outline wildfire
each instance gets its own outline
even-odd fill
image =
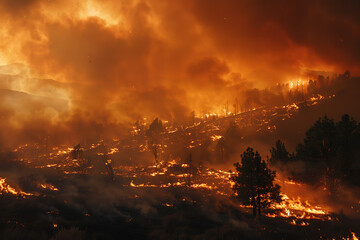
[[[141,172],[136,172],[138,173],[133,175],[140,178],[148,173],[148,177],[144,182],[135,184],[133,179],[130,183],[130,187],[141,188],[155,188],[182,187],[186,187],[196,189],[204,189],[218,195],[231,197],[232,193],[231,187],[234,183],[229,180],[232,173],[230,172],[220,170],[208,169],[201,172],[194,176],[189,175],[186,171],[191,166],[188,164],[179,164],[174,160],[167,163],[161,162],[155,166],[149,166],[148,169],[142,168]],[[299,197],[295,199],[283,194],[282,196],[283,200],[281,204],[276,204],[271,207],[274,212],[265,215],[272,218],[279,217],[287,218],[291,219],[290,224],[301,226],[307,226],[310,224],[303,220],[308,219],[312,219],[333,220],[328,214],[326,210],[318,206],[312,206],[308,201],[303,200]],[[154,184],[152,178],[153,176],[155,180],[160,178],[166,181],[171,177],[174,178],[174,181]],[[175,174],[170,171],[169,168],[176,166],[186,172],[184,172]],[[289,184],[296,185],[297,183],[289,181],[285,181]],[[191,177],[191,182],[186,180]],[[248,207],[240,205],[240,207],[246,208]]]
[[[291,199],[285,194],[283,194],[283,200],[280,204],[276,204],[272,206],[273,209],[280,210],[280,212],[279,216],[287,218],[292,217],[294,217],[298,219],[302,219],[307,218],[305,219],[316,218],[320,218],[320,216],[324,216],[325,215],[329,213],[317,205],[313,207],[306,200],[304,205],[299,197],[296,199]],[[266,216],[273,217],[273,215],[272,215],[268,215]]]
[[[302,86],[306,85],[306,81],[304,81],[300,79],[299,80],[295,81],[297,80],[293,81],[290,81],[288,84],[290,90],[294,88],[295,87],[301,87],[299,86],[304,87]]]
[[[157,187],[159,186],[148,184],[141,184],[137,185],[132,182],[134,181],[131,181],[130,186],[133,187]]]
[[[44,183],[39,185],[44,189],[48,189],[53,191],[57,191],[60,190],[56,187],[50,184]]]
[[[203,139],[217,141],[221,139],[222,130],[226,127],[229,119],[235,122],[241,128],[254,127],[260,131],[270,132],[276,130],[278,120],[284,120],[289,118],[301,109],[304,104],[312,105],[335,96],[329,96],[315,95],[307,99],[306,103],[300,102],[274,107],[258,107],[243,113],[230,116],[221,116],[215,113],[206,115],[202,121],[186,127],[180,131],[175,128],[168,127],[162,135],[164,140],[159,146],[157,163],[151,166],[124,166],[118,163],[119,153],[130,150],[136,154],[148,151],[147,143],[142,139],[145,127],[138,127],[134,128],[136,135],[130,133],[127,141],[116,139],[105,142],[101,140],[86,146],[82,146],[83,153],[97,155],[92,159],[107,157],[101,163],[113,169],[113,175],[129,180],[122,186],[134,188],[148,188],[152,190],[156,188],[173,188],[198,190],[208,194],[229,198],[233,195],[232,187],[234,183],[230,179],[233,173],[204,167],[197,168],[189,162],[185,162],[178,158],[166,160],[174,143],[182,138],[189,138],[186,148],[196,148],[204,143]],[[108,174],[106,170],[95,170],[95,165],[87,166],[87,170],[91,168],[92,171],[82,171],[78,159],[73,159],[69,153],[74,149],[66,145],[50,148],[51,153],[44,154],[40,147],[29,144],[20,147],[15,150],[21,161],[32,164],[36,168],[53,168],[69,176],[75,174]],[[269,213],[264,215],[273,218],[282,218],[290,224],[300,226],[309,226],[308,219],[334,220],[329,215],[328,211],[318,206],[312,206],[309,202],[299,198],[292,198],[283,193],[283,203],[272,205]],[[1,191],[13,194],[25,194],[5,184],[5,179],[0,179]],[[53,191],[60,191],[57,187],[43,182],[37,187]],[[35,146],[42,158],[47,157],[49,161],[37,161],[41,158],[28,154]],[[291,181],[284,181],[283,183],[301,188],[301,184]],[[166,202],[164,206],[175,204]],[[108,146],[103,151],[101,146]],[[247,206],[238,205],[243,208]],[[185,201],[192,201],[190,198]],[[294,86],[299,83],[295,82]]]
[[[290,223],[290,224],[300,226],[308,226],[309,224],[309,223],[302,221],[298,223],[294,218]]]
[[[106,154],[111,155],[115,153],[119,152],[118,148],[111,148],[109,152]]]
[[[292,185],[303,186],[303,184],[293,181],[289,180],[290,181],[286,180],[283,182],[286,184]]]
[[[16,189],[12,187],[8,184],[6,182],[6,178],[0,178],[0,194],[5,193],[9,193],[14,195],[27,196],[32,195],[34,194],[24,192],[21,190],[17,191]]]
[[[359,240],[356,236],[354,232],[351,232],[353,240]]]
[[[355,234],[355,233],[350,230],[351,236],[351,238],[348,237],[344,238],[346,237],[342,237],[342,240],[359,240],[358,236],[357,238]]]
[[[222,138],[222,136],[218,135],[215,135],[211,136],[212,141],[214,141],[218,140]]]

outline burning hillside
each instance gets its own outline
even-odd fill
[[[282,194],[283,202],[272,206],[267,212],[260,222],[252,222],[248,207],[240,204],[232,198],[233,194],[231,188],[232,182],[228,180],[232,173],[203,167],[197,168],[173,161],[167,163],[161,162],[157,165],[145,167],[121,167],[115,168],[115,182],[111,183],[106,175],[102,177],[97,174],[92,176],[66,171],[57,177],[63,180],[52,179],[51,183],[38,183],[36,179],[28,179],[26,188],[33,193],[26,193],[22,190],[16,190],[2,180],[2,201],[12,201],[11,207],[20,206],[24,209],[28,209],[27,202],[41,201],[42,205],[35,204],[36,215],[47,216],[48,220],[41,220],[42,228],[52,228],[55,233],[59,229],[65,229],[78,222],[89,227],[98,222],[103,214],[114,217],[119,214],[115,219],[131,229],[142,228],[142,219],[147,219],[153,226],[154,230],[158,228],[157,218],[172,218],[171,216],[178,213],[186,214],[190,210],[207,223],[200,228],[198,233],[210,234],[212,226],[220,224],[230,225],[226,228],[221,227],[220,234],[230,234],[228,227],[243,231],[245,225],[247,229],[242,234],[253,237],[270,236],[275,239],[294,227],[302,228],[301,232],[317,238],[332,239],[356,239],[356,235],[348,229],[357,227],[355,223],[349,224],[343,215],[335,213],[327,206],[319,207],[316,203]],[[23,229],[36,227],[25,219],[26,212],[20,213],[15,212],[11,213],[5,210],[4,218],[12,216],[5,226],[21,225],[19,232],[24,233]],[[109,230],[120,236],[135,236],[126,230],[117,231]],[[295,182],[285,182],[284,189],[298,187]],[[112,218],[103,220],[110,226],[116,222]],[[174,226],[169,233],[163,235],[176,234],[178,227]],[[329,224],[337,227],[336,233],[330,229]],[[184,216],[181,225],[191,220]],[[95,228],[87,234],[99,234]],[[304,235],[293,234],[292,236],[303,237]],[[28,186],[37,184],[37,188]],[[356,205],[357,211],[359,211],[360,205]],[[141,238],[146,236],[136,235]],[[100,200],[101,206],[97,205]],[[98,195],[100,190],[102,196]],[[14,200],[19,198],[24,200]]]
[[[355,1],[270,1],[203,0],[183,1],[137,0],[129,1],[75,0],[51,1],[29,0],[1,0],[0,5],[0,227],[0,239],[350,239],[360,238],[360,111],[356,104],[360,101],[360,37],[359,4]]]
[[[221,150],[217,147],[224,138],[229,138],[226,128],[232,129],[232,123],[238,130],[251,129],[257,134],[274,134],[279,123],[292,118],[303,108],[311,108],[318,104],[323,104],[337,96],[333,95],[326,97],[320,95],[309,98],[307,101],[283,106],[265,107],[227,116],[211,116],[197,119],[194,124],[182,128],[156,123],[162,130],[156,138],[150,134],[147,126],[137,123],[125,138],[74,146],[62,145],[53,146],[45,140],[41,143],[20,145],[11,152],[17,157],[13,160],[29,170],[11,186],[5,178],[1,178],[1,191],[5,201],[14,198],[29,202],[38,201],[44,202],[45,206],[38,206],[38,214],[50,217],[51,221],[42,223],[55,232],[72,226],[67,208],[77,212],[79,223],[85,220],[97,222],[103,211],[115,216],[119,214],[128,227],[135,228],[142,226],[141,219],[145,218],[154,221],[151,216],[166,217],[171,213],[181,212],[185,209],[200,208],[199,217],[206,219],[208,226],[196,234],[205,234],[218,224],[213,218],[219,218],[231,225],[221,229],[221,234],[235,234],[228,231],[240,224],[247,224],[245,236],[260,237],[266,235],[274,237],[282,236],[294,226],[312,237],[328,239],[356,239],[356,233],[351,231],[360,227],[356,224],[349,224],[346,216],[338,212],[337,208],[326,202],[325,198],[307,197],[312,192],[318,195],[327,195],[326,190],[315,190],[306,184],[290,180],[281,175],[275,180],[282,186],[281,203],[272,204],[265,213],[261,223],[250,223],[251,208],[240,203],[234,198],[232,177],[234,172],[209,167],[209,163],[199,162],[199,155],[205,148],[211,156],[228,149]],[[345,213],[350,210],[357,216],[360,212],[360,203],[355,202],[344,208]],[[223,211],[234,211],[242,216],[243,223],[237,223],[239,216],[225,217]],[[25,229],[33,225],[28,222],[23,222],[18,215],[16,224]],[[214,208],[209,215],[203,216],[207,208]],[[97,201],[102,201],[105,206],[96,207]],[[99,199],[93,195],[97,193],[105,194]],[[219,160],[226,161],[225,152]],[[146,157],[151,161],[138,162]],[[336,226],[336,231],[331,230],[330,225]],[[86,234],[77,228],[76,233]],[[247,141],[246,135],[239,140]],[[108,219],[110,225],[114,223],[112,219]],[[252,231],[261,231],[260,235]],[[302,239],[303,235],[294,235]],[[281,228],[275,228],[280,224]]]

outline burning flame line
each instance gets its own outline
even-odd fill
[[[29,196],[34,194],[24,192],[21,190],[17,191],[16,189],[12,187],[8,184],[6,182],[6,178],[0,178],[0,190],[1,194],[4,193],[9,193],[14,195]]]

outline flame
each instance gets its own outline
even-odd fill
[[[107,154],[110,155],[114,154],[115,153],[119,152],[118,148],[114,147],[116,148],[111,148]]]
[[[21,190],[17,191],[16,189],[12,187],[8,184],[6,182],[6,178],[1,178],[0,176],[0,190],[1,194],[4,193],[9,193],[15,195],[20,195],[25,196],[23,195],[27,196],[32,195],[34,194],[24,192]]]
[[[354,232],[351,232],[352,236],[352,239],[355,240],[359,240],[356,236]]]
[[[230,172],[203,167],[195,174],[190,174],[191,165],[183,162],[178,158],[166,162],[162,160],[162,153],[172,147],[172,134],[177,135],[176,130],[170,126],[163,135],[170,140],[160,144],[161,150],[158,163],[151,166],[114,166],[114,174],[125,178],[132,179],[129,184],[124,184],[124,186],[136,188],[154,188],[183,187],[197,189],[221,196],[229,197],[233,195],[232,187],[235,183],[228,179],[233,175]],[[331,220],[328,211],[318,206],[313,206],[308,202],[300,198],[291,198],[283,192],[283,203],[271,206],[270,212],[265,216],[288,218],[288,222],[296,218],[295,224],[300,225],[306,225],[305,219],[314,219]],[[40,149],[36,144],[26,144],[15,149],[19,155],[23,154],[20,159],[24,162],[35,165],[36,168],[54,168],[66,174],[76,174],[81,173],[75,168],[79,166],[68,154],[73,148],[63,145],[57,147],[51,148],[52,152],[46,164],[42,161],[36,161],[34,157],[25,155],[32,148]],[[258,107],[253,112],[249,111],[247,114],[260,119],[259,123],[248,123],[244,119],[248,116],[240,114],[232,117],[238,123],[247,126],[254,126],[263,131],[271,131],[277,126],[273,125],[272,118],[278,118],[285,119],[289,118],[298,111],[301,105],[294,102],[294,103],[282,106],[272,107]],[[203,134],[215,141],[222,138],[219,134],[224,119],[215,114],[210,114],[207,116],[218,116],[214,119],[204,120],[200,125],[200,123],[185,127],[183,134],[190,138],[188,148],[196,147],[202,144],[197,135]],[[90,144],[88,147],[84,147],[84,151],[91,150],[94,154],[101,155],[105,154],[110,155],[124,150],[133,149],[139,152],[147,151],[146,143],[135,139],[139,139],[144,133],[144,129],[140,128],[135,138],[130,132],[128,137],[133,137],[128,144],[120,144],[118,139],[112,143],[108,142],[106,143],[109,147],[107,153],[99,152],[98,147],[105,143],[103,140]],[[329,96],[315,95],[308,100],[307,104],[314,104],[323,100],[328,99],[335,96]],[[41,184],[42,188],[57,191],[60,190],[51,185]],[[105,163],[107,165],[116,165],[115,159],[108,158]],[[284,183],[299,187],[302,185],[295,182],[289,181]],[[98,171],[99,175],[107,173]]]
[[[297,80],[292,81],[291,80],[288,84],[290,90],[291,90],[295,87],[300,87],[300,86],[302,87],[306,85],[307,83],[307,82],[300,79]]]
[[[53,191],[57,191],[60,190],[56,187],[50,184],[44,183],[39,185],[44,189],[48,189]]]
[[[328,214],[328,212],[320,207],[318,206],[314,206],[314,207],[309,204],[306,200],[304,205],[299,197],[296,199],[291,199],[285,194],[284,193],[282,197],[283,201],[279,204],[276,204],[271,207],[274,209],[281,210],[280,215],[282,217],[288,218],[290,217],[294,217],[298,219],[308,218],[320,218],[319,214],[320,216]],[[311,215],[315,215],[316,216],[311,216]]]
[[[216,186],[211,186],[205,183],[200,183],[202,184],[192,184],[191,187],[196,188],[206,188],[212,190],[216,189],[218,187]]]
[[[211,136],[212,141],[214,141],[218,140],[222,138],[222,136],[218,135],[215,135]]]
[[[168,207],[173,207],[173,204],[166,203],[161,205]]]
[[[216,113],[208,113],[206,114],[205,114],[205,118],[216,117],[219,115]],[[204,117],[200,117],[203,118],[204,118]]]
[[[133,179],[130,184],[131,187],[157,187],[159,186],[148,184],[141,184],[137,185],[133,183]]]
[[[344,238],[346,237],[342,237],[342,240],[359,240],[358,236],[357,238],[355,234],[355,233],[350,230],[351,236],[351,238],[348,237]]]
[[[308,226],[309,224],[309,223],[302,221],[301,221],[298,223],[294,218],[290,223],[291,225],[302,226]]]
[[[291,90],[294,86],[294,83],[292,82],[290,82],[289,87]]]
[[[9,185],[5,183],[6,179],[7,178],[1,178],[0,181],[0,188],[1,192],[2,192],[10,193],[16,195],[19,193],[16,190]]]

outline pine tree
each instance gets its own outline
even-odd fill
[[[241,164],[237,163],[233,164],[236,168],[237,174],[231,178],[235,183],[233,189],[237,195],[238,200],[245,205],[252,205],[253,209],[253,216],[261,215],[262,209],[269,207],[271,203],[276,202],[281,202],[282,200],[280,194],[280,187],[278,184],[274,184],[274,180],[276,175],[275,171],[271,171],[267,166],[265,162],[261,158],[260,154],[256,151],[249,147],[241,156]]]
[[[271,155],[270,162],[272,165],[288,163],[290,161],[291,157],[291,156],[285,147],[285,145],[281,140],[277,140],[274,148],[273,146],[270,150]]]
[[[324,186],[328,189],[331,195],[335,195],[339,178],[340,163],[336,155],[338,147],[338,139],[336,127],[334,120],[325,116],[319,119],[310,128],[306,133],[306,136],[303,144],[299,144],[296,150],[296,157],[304,161],[307,165],[307,170],[303,177],[306,180],[315,182],[322,182]]]

